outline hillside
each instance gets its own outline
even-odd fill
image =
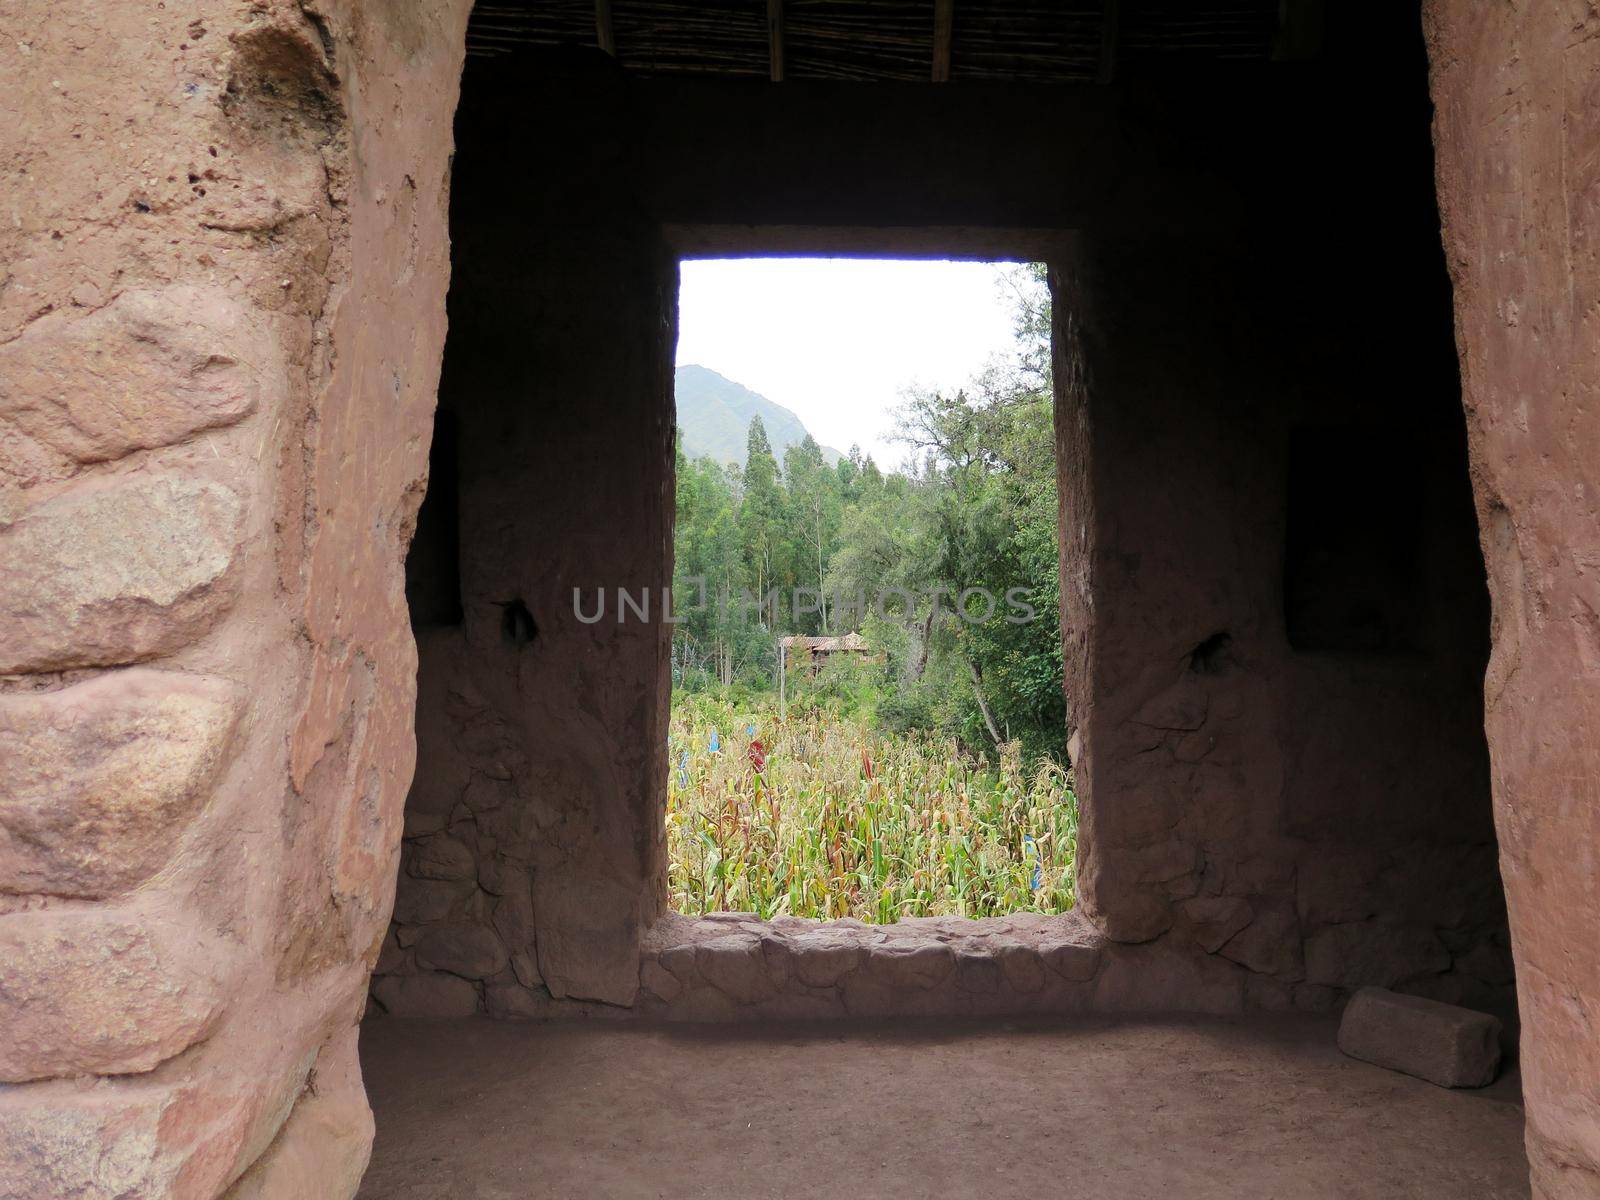
[[[750,420],[757,415],[761,418],[776,457],[781,465],[785,450],[806,438],[808,432],[799,418],[791,411],[703,366],[685,365],[676,369],[677,424],[683,432],[683,449],[688,458],[708,457],[723,463],[744,463]],[[838,451],[823,445],[823,457],[832,465],[844,457]]]

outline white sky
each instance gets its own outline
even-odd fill
[[[893,411],[910,383],[952,391],[967,382],[992,357],[1009,349],[1013,338],[1011,310],[999,282],[1004,265],[967,262],[791,258],[769,259],[688,260],[682,263],[677,363],[703,365],[795,412],[819,442],[846,453],[855,442],[887,469],[903,462],[904,448],[890,441]]]

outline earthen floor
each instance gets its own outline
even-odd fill
[[[377,1123],[376,1148],[359,1200],[528,1200],[532,1198],[823,1197],[924,1200],[933,1197],[1293,1198],[1486,1200],[1528,1196],[1519,1084],[1514,1072],[1479,1092],[1452,1092],[1343,1057],[1334,1045],[1335,1024],[1326,1018],[1257,1015],[1246,1018],[1182,1017],[739,1027],[651,1026],[618,1022],[527,1023],[377,1019],[362,1030],[362,1061]]]

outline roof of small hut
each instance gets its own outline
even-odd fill
[[[780,639],[783,646],[790,649],[804,649],[826,653],[837,651],[867,651],[869,646],[866,640],[858,633],[853,632],[840,636],[814,636],[798,635],[786,636]]]

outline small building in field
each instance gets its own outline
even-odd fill
[[[812,674],[816,674],[835,655],[864,657],[870,654],[870,648],[867,642],[859,633],[852,632],[839,636],[813,636],[797,635],[787,636],[781,639],[785,654],[785,661],[792,665],[807,664]]]

